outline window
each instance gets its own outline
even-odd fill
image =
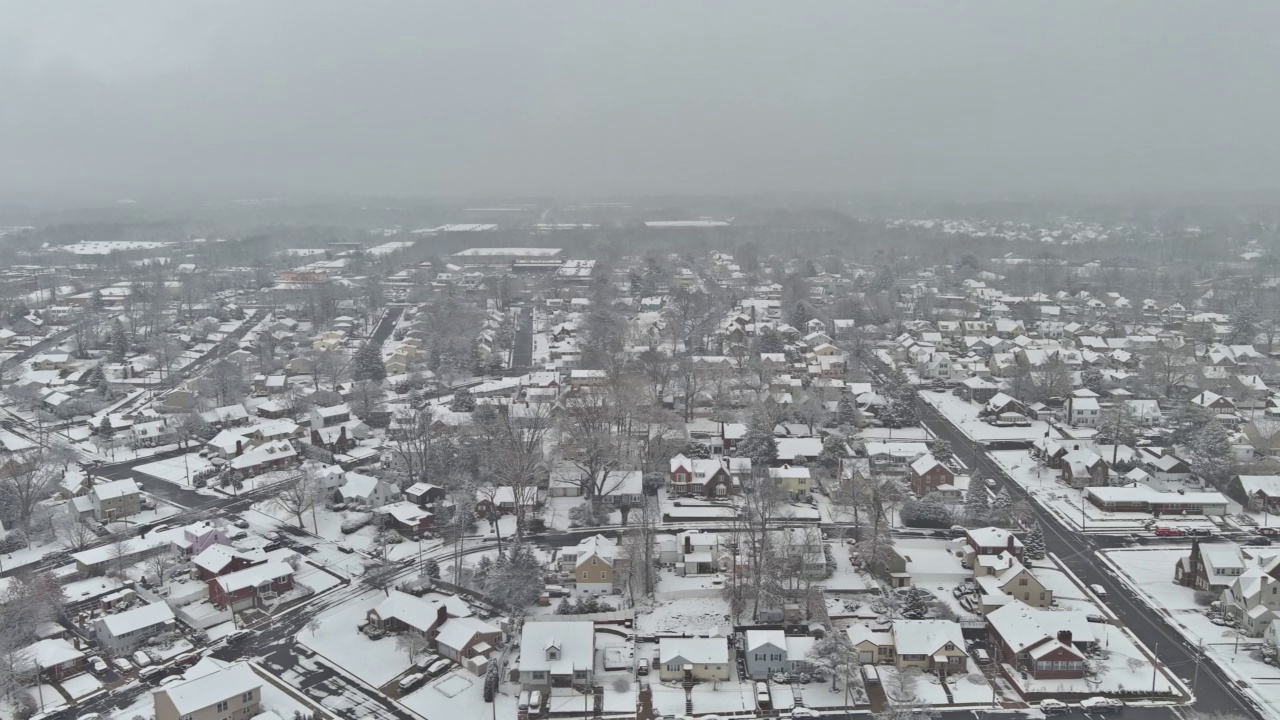
[[[1039,600],[1044,601],[1046,598],[1046,593],[1041,591]]]
[[[533,671],[531,674],[532,678],[536,680],[540,680],[545,678],[545,672],[541,671]]]
[[[229,706],[229,701],[224,701],[217,702],[216,709],[217,712],[223,712],[227,710]]]
[[[1019,586],[1024,586],[1028,585],[1028,579],[1026,578],[1020,578],[1019,581]]]
[[[241,699],[241,703],[249,703],[253,701],[253,691],[249,691],[242,694]]]
[[[600,575],[600,579],[603,580],[607,579],[607,571],[601,571]]]
[[[948,658],[948,663],[952,665],[956,665],[961,664],[962,658],[958,656],[952,656]]]
[[[949,642],[945,644],[944,649],[947,651],[951,651],[955,649],[954,644]]]

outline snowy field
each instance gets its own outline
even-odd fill
[[[383,594],[371,592],[350,602],[345,603],[317,617],[320,623],[316,632],[305,628],[297,636],[298,642],[313,650],[328,662],[342,668],[347,672],[376,687],[380,687],[399,675],[411,664],[407,650],[398,648],[394,637],[384,637],[375,641],[357,630],[357,625],[366,618],[368,610],[386,598]]]
[[[729,616],[729,609],[726,601],[719,597],[696,597],[657,601],[652,607],[636,609],[636,631],[638,635],[646,636],[658,634],[690,634],[716,627],[723,628],[731,624]]]
[[[196,453],[188,453],[181,456],[163,459],[136,466],[135,470],[139,473],[177,485],[185,487],[192,487],[188,479],[201,471],[211,468],[212,464],[205,458]]]

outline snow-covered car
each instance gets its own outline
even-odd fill
[[[126,658],[117,658],[113,660],[113,665],[122,673],[130,673],[134,668],[133,664]]]
[[[134,652],[131,657],[134,663],[139,667],[145,667],[151,664],[151,658],[143,651],[139,650]]]
[[[235,527],[243,529],[249,528],[249,522],[243,518],[237,518],[230,523]]]
[[[90,663],[94,672],[99,674],[104,673],[108,670],[108,664],[100,657],[94,657],[90,658]]]
[[[1055,699],[1046,699],[1039,702],[1039,710],[1045,715],[1065,714],[1070,711],[1070,707],[1065,703]]]
[[[1081,701],[1080,705],[1081,709],[1087,712],[1094,712],[1099,713],[1114,712],[1123,709],[1124,703],[1116,699],[1100,696],[1094,696]]]

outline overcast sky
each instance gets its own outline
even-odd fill
[[[834,0],[787,2],[396,2],[115,0],[108,2],[7,3],[0,26],[0,194],[84,190],[124,196],[176,190],[258,193],[320,192],[466,195],[473,193],[578,195],[888,190],[931,191],[1190,191],[1280,189],[1280,145],[1277,141],[1280,2],[918,2]]]

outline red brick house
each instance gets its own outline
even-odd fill
[[[910,485],[914,493],[921,498],[936,490],[939,486],[953,484],[955,479],[955,473],[949,468],[937,460],[930,454],[926,454],[915,460],[910,466]]]
[[[1002,552],[1006,552],[1015,557],[1021,562],[1024,558],[1024,545],[1011,531],[994,527],[965,529],[965,541],[968,546],[966,556],[979,555],[997,555]]]
[[[989,638],[996,657],[1002,666],[1008,665],[1027,673],[1037,679],[1079,679],[1085,676],[1085,648],[1095,642],[1090,634],[1082,638],[1075,637],[1076,632],[1091,633],[1086,619],[1079,617],[1080,613],[1046,611],[1033,608],[1016,600],[987,614]]]
[[[674,494],[698,495],[709,498],[722,498],[735,494],[741,487],[729,472],[726,458],[690,459],[679,453],[670,460],[668,484],[669,491]]]
[[[208,581],[210,603],[218,607],[240,610],[269,603],[294,587],[294,570],[288,563],[272,561],[257,564],[235,572],[216,577]]]
[[[192,561],[196,568],[201,581],[206,582],[220,576],[236,572],[260,563],[265,562],[265,558],[256,558],[245,554],[229,546],[221,545],[212,545],[194,557]]]

